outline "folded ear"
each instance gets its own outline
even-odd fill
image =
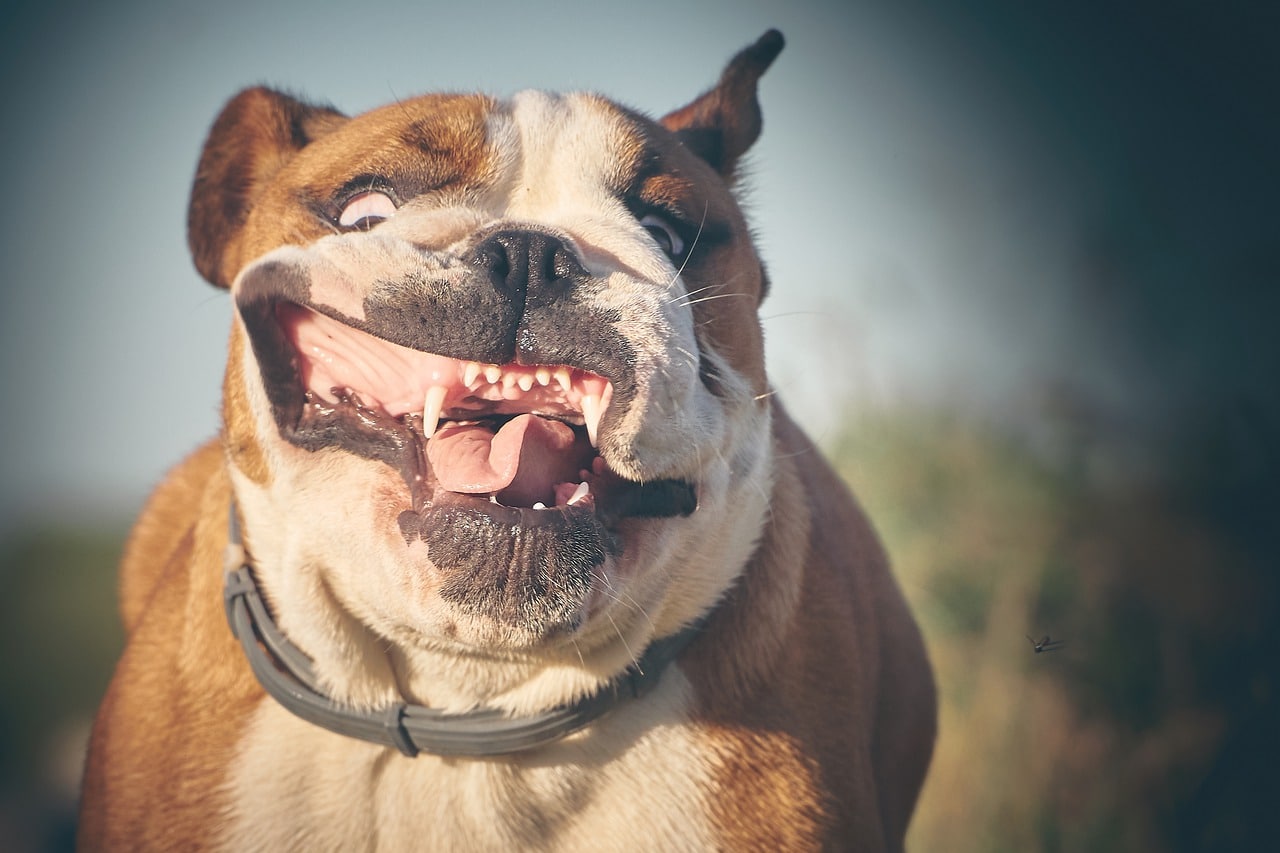
[[[785,40],[777,30],[769,30],[754,43],[741,51],[726,66],[717,85],[689,104],[662,117],[661,123],[676,134],[686,146],[716,169],[726,180],[731,181],[738,161],[759,136],[762,122],[757,95],[758,80],[782,50]]]
[[[188,213],[188,243],[199,274],[215,285],[228,288],[236,270],[223,268],[228,247],[234,243],[256,198],[265,186],[290,158],[314,139],[330,132],[348,119],[329,107],[311,105],[263,86],[243,90],[226,104],[210,130],[194,179]]]

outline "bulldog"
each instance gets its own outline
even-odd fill
[[[183,461],[151,496],[125,550],[120,588],[127,644],[95,721],[84,780],[79,841],[83,849],[354,850],[899,850],[932,752],[935,693],[922,641],[870,526],[847,489],[783,410],[767,381],[757,309],[770,284],[733,189],[742,159],[762,129],[756,84],[784,44],[772,30],[731,60],[716,86],[657,122],[594,94],[426,95],[352,117],[261,87],[239,93],[215,120],[199,163],[189,206],[189,240],[198,272],[229,293],[234,307],[219,438]]]

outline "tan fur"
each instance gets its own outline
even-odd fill
[[[156,494],[134,533],[122,570],[123,605],[129,641],[97,718],[84,783],[79,839],[82,850],[167,850],[188,848],[210,838],[222,803],[220,784],[238,739],[240,722],[262,696],[220,613],[222,553],[226,543],[226,509],[229,493],[220,447],[210,443],[179,466]]]
[[[245,385],[243,371],[243,342],[239,328],[233,328],[231,337],[230,352],[224,386],[224,410],[223,439],[229,456],[237,467],[249,480],[258,485],[265,485],[271,477],[265,451],[258,440],[250,414],[251,409],[245,397]]]
[[[757,312],[768,282],[731,189],[737,163],[761,129],[754,85],[782,43],[769,34],[732,61],[716,88],[655,124],[596,96],[522,93],[505,102],[477,96],[423,96],[351,119],[259,88],[237,95],[214,125],[194,186],[189,234],[199,269],[237,301],[224,390],[222,437],[182,463],[152,496],[132,535],[121,572],[121,605],[129,641],[96,720],[85,779],[79,843],[90,850],[899,850],[932,749],[935,697],[922,643],[867,519],[819,454],[771,397]],[[609,521],[617,547],[599,558],[567,624],[545,629],[530,613],[560,614],[577,565],[552,547],[537,553],[549,588],[522,586],[520,533],[509,539],[512,557],[461,577],[457,561],[480,542],[465,526],[429,543],[400,528],[421,511],[417,480],[357,445],[291,442],[294,397],[280,397],[279,338],[254,348],[265,322],[255,288],[284,287],[282,300],[362,329],[386,306],[410,305],[438,338],[441,319],[482,327],[469,304],[487,235],[531,228],[555,241],[582,271],[547,283],[522,306],[528,333],[528,346],[626,352],[614,365],[627,390],[605,412],[595,457],[623,480],[696,483],[697,511]],[[225,623],[221,588],[228,513],[234,495],[254,573],[281,629],[312,658],[318,678],[336,702],[377,708],[400,698],[453,712],[488,705],[518,715],[542,711],[601,689],[655,640],[709,614],[706,628],[643,700],[623,703],[580,733],[528,752],[492,759],[405,757],[391,749],[333,734],[296,718],[261,691]],[[334,225],[348,185],[387,175],[398,185],[395,213],[364,235]],[[648,210],[677,210],[700,227],[678,269],[640,222]],[[559,340],[585,321],[583,339]]]
[[[928,674],[911,662],[923,659],[923,648],[873,532],[814,447],[780,411],[774,439],[782,465],[774,502],[775,523],[734,594],[733,607],[720,609],[712,627],[721,639],[695,648],[684,666],[691,681],[700,687],[700,713],[714,729],[727,759],[721,783],[726,790],[738,789],[734,809],[720,819],[727,838],[759,831],[754,822],[744,827],[738,822],[756,812],[736,808],[736,800],[785,801],[799,796],[791,820],[778,822],[779,849],[810,849],[804,838],[858,839],[865,849],[892,848],[904,833],[931,751],[933,722],[936,704]],[[789,579],[783,567],[790,567],[799,589],[777,589]]]

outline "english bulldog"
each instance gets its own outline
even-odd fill
[[[714,88],[657,121],[594,94],[426,95],[352,117],[261,87],[237,94],[215,120],[195,174],[188,237],[198,272],[229,293],[234,307],[219,437],[182,462],[154,492],[131,536],[122,565],[121,605],[128,642],[96,719],[84,779],[79,841],[84,849],[605,851],[899,849],[932,753],[935,693],[922,641],[869,524],[842,482],[779,405],[766,377],[758,308],[770,285],[734,190],[742,159],[762,129],[756,84],[784,44],[773,31],[733,57]]]

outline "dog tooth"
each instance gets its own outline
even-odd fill
[[[526,373],[519,376],[516,381],[521,390],[527,392],[531,391],[535,381],[535,377],[531,374]]]
[[[463,381],[464,386],[470,388],[476,381],[480,375],[483,367],[477,362],[467,362],[464,368]]]
[[[485,367],[483,372],[486,380],[491,384],[495,384],[502,378],[503,373],[500,367],[496,365],[490,365]]]
[[[538,384],[544,387],[550,384],[551,378],[551,371],[545,367],[538,367],[535,373],[535,377]]]
[[[429,388],[426,392],[423,413],[423,435],[429,439],[435,432],[439,422],[443,405],[447,392],[444,386],[436,385]]]
[[[598,446],[597,441],[599,424],[602,414],[600,396],[589,394],[584,394],[580,401],[587,431],[590,442],[593,447]]]
[[[501,378],[504,392],[509,391],[515,387],[518,377],[512,373],[504,373]]]
[[[558,367],[554,373],[554,379],[563,391],[568,392],[571,390],[572,380],[570,370],[566,367]]]
[[[583,480],[577,487],[566,504],[572,506],[584,498],[590,493],[590,489],[588,483]]]
[[[546,505],[542,502],[538,501],[540,502],[536,502],[532,505],[532,509],[537,510],[543,510],[547,509]]]

